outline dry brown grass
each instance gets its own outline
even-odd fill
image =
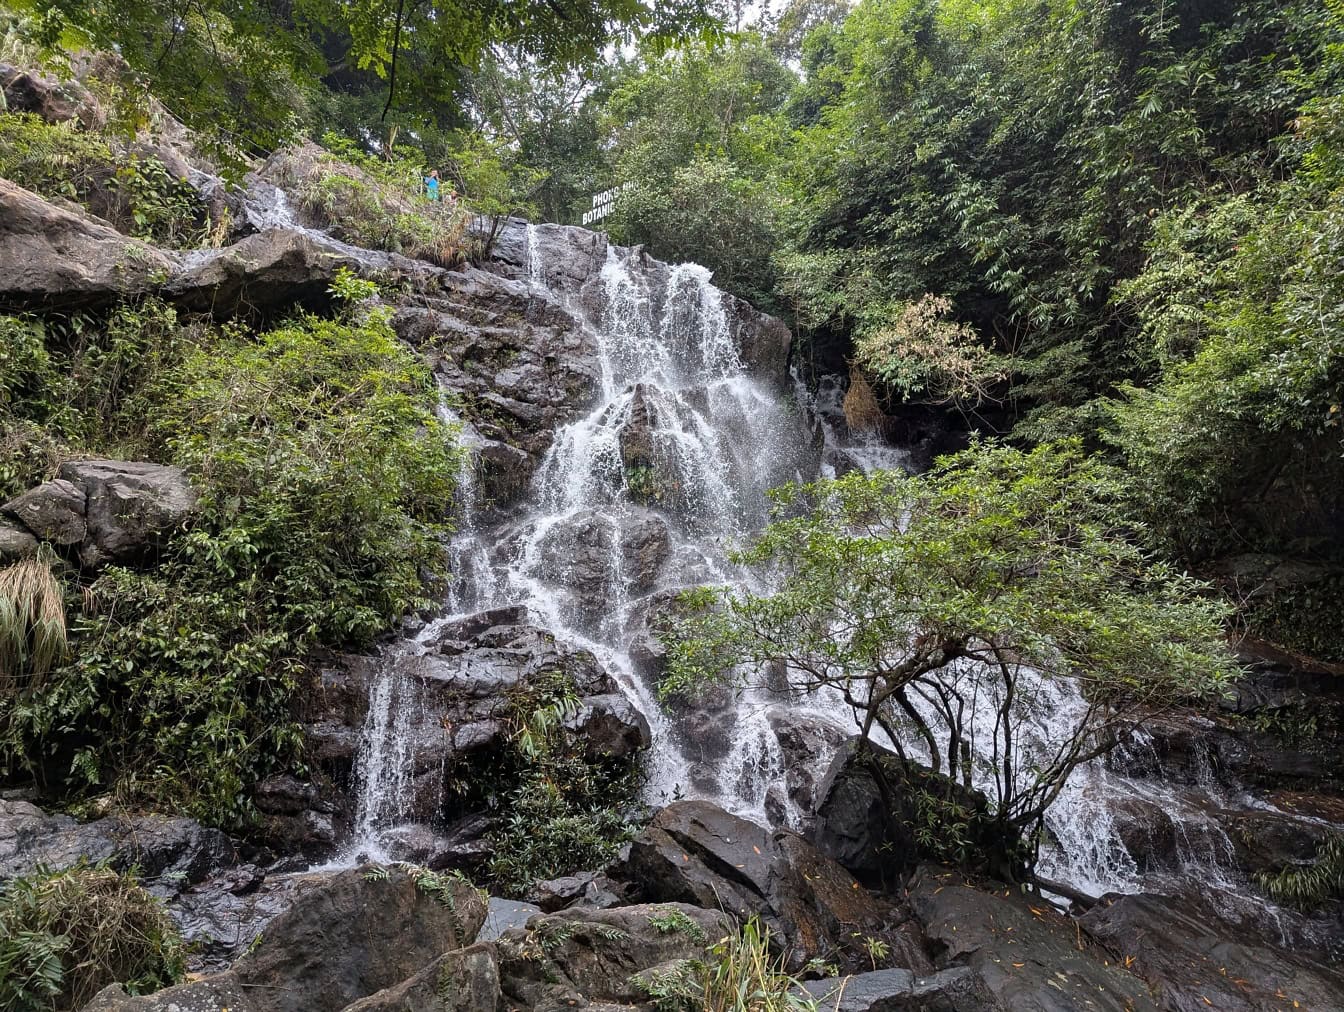
[[[18,562],[0,571],[0,699],[8,698],[40,687],[48,673],[66,655],[67,635],[62,583],[54,574],[47,558],[39,557]]]
[[[868,380],[857,366],[851,365],[849,386],[842,405],[847,424],[852,432],[864,432],[879,433],[883,432],[887,423],[887,419]]]

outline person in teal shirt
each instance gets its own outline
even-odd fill
[[[429,173],[424,179],[425,192],[428,199],[433,202],[440,201],[439,182],[439,175],[437,169],[431,169]]]

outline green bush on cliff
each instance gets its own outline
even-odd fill
[[[168,247],[195,247],[205,238],[206,213],[194,188],[186,180],[175,178],[157,157],[115,151],[105,136],[82,128],[77,121],[51,124],[31,114],[0,114],[0,175],[48,199],[63,198],[82,205],[129,235]]]
[[[1,717],[0,750],[10,771],[24,765],[54,790],[71,795],[110,791],[124,801],[150,800],[226,826],[242,824],[251,816],[247,789],[260,777],[296,759],[299,743],[291,706],[306,654],[316,647],[363,646],[408,610],[423,605],[445,566],[441,543],[458,465],[453,436],[436,418],[437,393],[426,369],[395,337],[381,312],[355,319],[302,318],[256,338],[238,329],[205,332],[183,361],[138,395],[149,420],[142,447],[148,456],[185,466],[201,494],[201,509],[192,529],[172,540],[153,570],[111,567],[68,603],[75,660],[49,678],[43,690],[15,700]]]
[[[623,843],[632,838],[637,828],[627,815],[636,802],[643,775],[639,766],[585,755],[586,741],[564,725],[579,711],[580,701],[569,678],[558,671],[512,693],[508,708],[509,746],[498,760],[492,776],[478,778],[477,791],[484,782],[493,793],[486,800],[490,807],[498,809],[502,817],[491,839],[492,854],[486,871],[495,887],[506,895],[523,896],[535,882],[605,865]]]
[[[10,1012],[43,1012],[82,1008],[102,987],[121,982],[131,994],[148,993],[179,981],[184,973],[184,949],[177,929],[157,899],[140,886],[133,875],[98,866],[82,865],[59,871],[39,870],[7,882],[0,893],[0,1007]]]

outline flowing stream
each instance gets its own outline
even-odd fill
[[[750,577],[727,561],[727,550],[761,528],[767,519],[766,489],[831,473],[837,454],[863,469],[904,467],[909,459],[899,449],[878,445],[843,445],[825,419],[835,408],[810,397],[800,384],[790,390],[752,377],[744,366],[721,297],[704,268],[687,263],[655,276],[610,247],[600,276],[600,297],[576,312],[594,333],[601,387],[590,409],[558,429],[523,502],[503,524],[486,530],[479,522],[474,469],[468,461],[460,475],[461,505],[450,553],[456,578],[445,602],[445,616],[393,650],[413,654],[447,621],[485,608],[524,605],[534,623],[595,654],[650,723],[653,740],[648,800],[657,805],[681,797],[706,797],[754,821],[797,825],[802,816],[778,787],[790,772],[772,717],[783,709],[805,724],[832,727],[832,740],[854,733],[855,717],[837,698],[786,698],[756,689],[709,713],[672,717],[661,706],[630,648],[645,613],[658,609],[677,588],[704,583],[743,585]],[[1097,761],[1077,770],[1048,816],[1040,867],[1046,875],[1092,894],[1160,887],[1161,876],[1142,872],[1120,839],[1114,806],[1140,801],[1167,813],[1178,826],[1181,867],[1165,873],[1169,881],[1197,882],[1215,891],[1230,915],[1274,920],[1277,916],[1233,870],[1232,842],[1202,807],[1256,804],[1207,780],[1192,793],[1153,779],[1126,777]],[[387,662],[372,692],[358,760],[359,806],[351,854],[381,855],[386,834],[406,821],[412,786],[413,730],[421,718],[415,681]],[[1020,769],[1063,739],[1086,707],[1074,685],[1031,678],[1023,675]],[[988,784],[993,700],[987,698],[977,723],[976,783]],[[524,268],[529,289],[564,300],[549,288],[534,227]],[[812,757],[818,777],[830,756]],[[914,739],[903,744],[917,755],[922,745]]]

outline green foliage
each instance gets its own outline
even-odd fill
[[[786,958],[772,953],[770,931],[753,916],[740,930],[714,943],[703,959],[689,960],[668,969],[654,971],[640,981],[659,1012],[817,1012],[817,1003],[790,992],[799,982],[785,971]]]
[[[58,462],[71,454],[71,447],[95,447],[110,456],[135,453],[145,443],[147,418],[153,409],[145,397],[149,386],[176,366],[185,348],[195,339],[197,328],[181,327],[174,309],[156,299],[120,305],[105,317],[77,313],[66,317],[0,317],[0,495],[7,499],[50,477]]]
[[[392,158],[377,158],[362,153],[355,145],[329,133],[322,140],[331,150],[320,154],[296,182],[301,206],[319,219],[334,236],[353,244],[429,260],[444,266],[456,266],[464,257],[467,211],[447,202],[433,203],[422,198],[422,160],[408,149],[398,148]]]
[[[250,819],[249,785],[276,768],[293,767],[300,739],[289,707],[305,655],[317,646],[363,646],[409,609],[429,604],[429,592],[445,571],[442,546],[457,467],[452,435],[435,417],[436,390],[424,366],[395,339],[382,310],[347,320],[300,319],[256,338],[240,331],[205,332],[175,370],[159,376],[139,395],[146,408],[148,449],[186,467],[201,496],[193,528],[170,542],[156,568],[142,572],[110,566],[94,581],[71,622],[75,659],[49,677],[43,690],[11,704],[4,716],[0,748],[10,772],[23,765],[69,795],[110,789],[126,800],[151,799],[216,823],[236,826]]]
[[[0,892],[0,1007],[13,1012],[47,1012],[81,1008],[95,993],[110,983],[122,983],[131,994],[147,993],[177,982],[184,975],[185,951],[176,928],[160,902],[138,884],[133,874],[116,872],[104,866],[83,864],[59,872],[40,868],[28,875],[9,880]]]
[[[953,403],[973,407],[991,398],[991,389],[1007,376],[991,351],[980,342],[971,327],[944,319],[952,307],[947,299],[927,295],[898,309],[889,325],[863,333],[855,342],[856,359],[861,366],[909,399],[926,398],[938,403]]]
[[[112,148],[107,136],[84,129],[77,120],[52,125],[31,114],[0,115],[0,175],[47,198],[63,198],[77,202],[126,233],[162,246],[188,248],[200,245],[205,237],[206,212],[193,187],[185,180],[174,178],[158,158]]]
[[[711,31],[715,24],[703,0],[651,3],[634,0],[586,0],[562,5],[536,0],[501,5],[457,2],[416,5],[349,4],[318,0],[278,6],[257,0],[223,3],[211,0],[178,10],[150,0],[119,4],[115,18],[79,0],[15,0],[14,7],[37,23],[36,41],[49,49],[117,52],[179,119],[196,129],[218,155],[234,161],[247,149],[274,150],[325,115],[343,119],[351,136],[364,143],[383,134],[387,113],[411,129],[434,129],[461,117],[460,84],[492,46],[508,47],[525,59],[551,68],[595,61],[609,44],[638,35],[662,45],[686,34]]]
[[[1329,901],[1344,898],[1344,834],[1333,834],[1319,846],[1315,861],[1305,867],[1290,866],[1276,873],[1259,873],[1258,878],[1259,884],[1274,901],[1293,905],[1309,910],[1319,908]]]
[[[613,149],[610,157],[614,179],[635,184],[620,199],[608,226],[618,242],[647,244],[654,255],[673,261],[694,261],[714,270],[717,285],[766,305],[772,304],[773,274],[767,253],[778,244],[774,194],[769,177],[788,146],[788,126],[780,112],[796,79],[759,36],[749,33],[731,37],[720,44],[697,44],[663,55],[652,54],[617,78],[604,111]]]
[[[492,838],[493,850],[488,867],[489,879],[506,895],[523,895],[534,882],[604,865],[639,828],[627,816],[635,806],[641,780],[639,769],[586,756],[584,739],[564,726],[578,711],[579,701],[567,676],[558,671],[543,675],[514,694],[509,704],[510,747],[487,778],[505,788],[490,800],[502,809],[502,824]]]
[[[1335,509],[1341,453],[1341,407],[1344,402],[1344,319],[1341,315],[1344,175],[1334,170],[1341,141],[1333,124],[1337,100],[1315,105],[1313,116],[1300,118],[1295,141],[1303,169],[1293,179],[1200,211],[1186,211],[1167,220],[1146,270],[1125,292],[1137,301],[1146,327],[1163,333],[1181,351],[1156,385],[1126,389],[1126,400],[1113,406],[1111,438],[1136,478],[1134,495],[1161,544],[1196,559],[1250,543],[1263,550],[1317,551],[1335,537],[1323,514]],[[1151,294],[1175,275],[1197,279],[1161,299]]]
[[[674,907],[665,907],[648,916],[649,925],[661,934],[681,934],[698,943],[705,944],[708,940],[703,930],[697,923],[681,910]]]
[[[681,624],[664,693],[694,691],[706,682],[759,678],[769,663],[783,663],[799,691],[837,690],[864,715],[863,735],[882,729],[897,744],[911,731],[924,741],[933,772],[970,785],[969,716],[977,706],[995,708],[995,768],[988,770],[990,810],[1009,838],[1017,831],[1028,839],[1074,767],[1112,746],[1114,731],[1133,717],[1136,708],[1219,692],[1236,670],[1220,630],[1226,609],[1196,583],[1138,549],[1116,476],[1069,444],[1042,446],[1029,453],[982,443],[917,477],[894,473],[857,474],[779,491],[778,517],[738,561],[773,573],[778,590],[768,594],[705,588],[682,598],[699,613]],[[1064,740],[1052,742],[1050,755],[1034,754],[1025,734],[1031,708],[1058,677],[1077,681],[1090,704]]]

